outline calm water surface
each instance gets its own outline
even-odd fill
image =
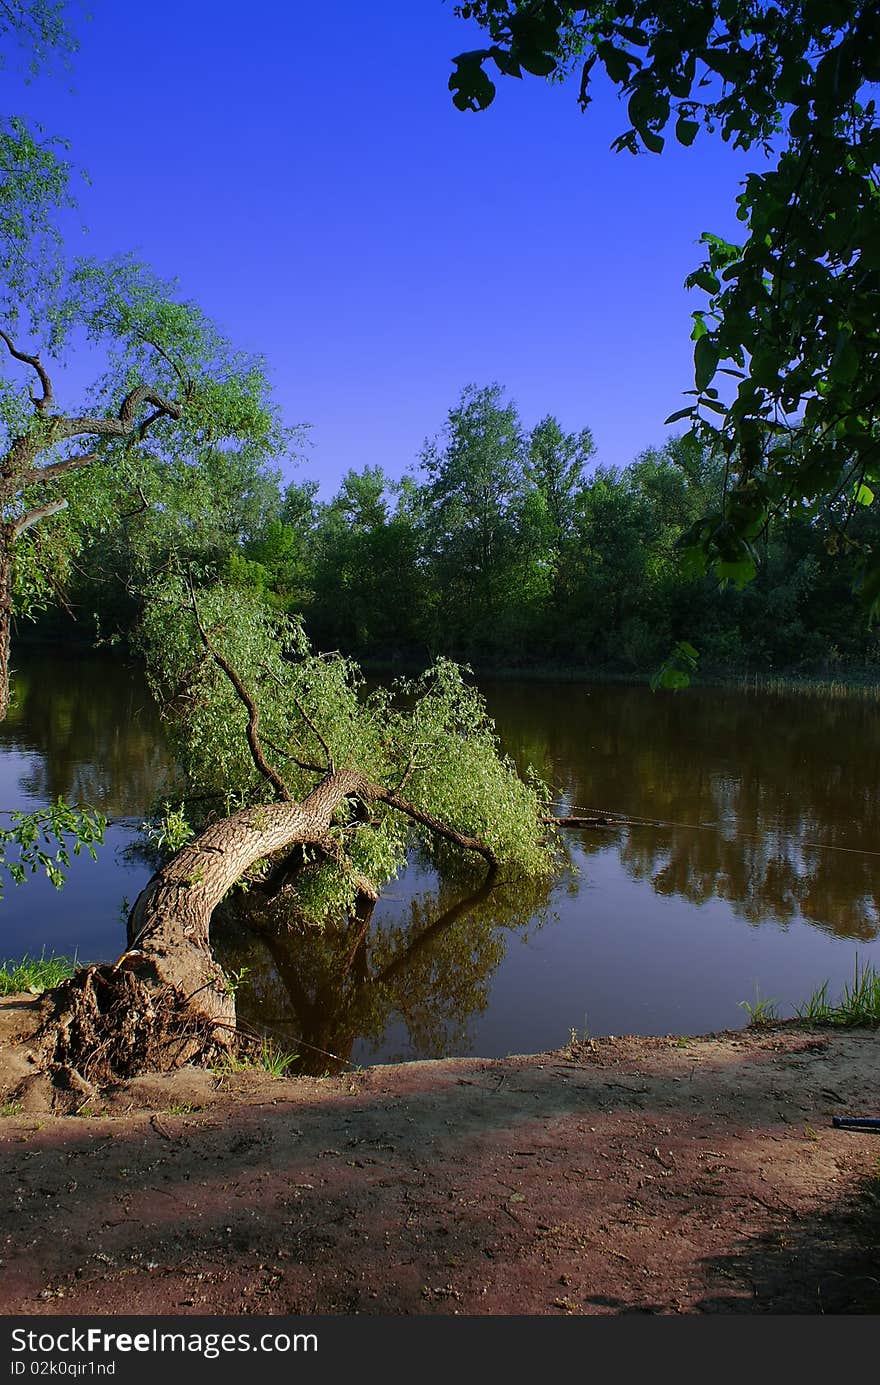
[[[480,890],[478,879],[442,882],[418,860],[389,889],[368,921],[261,941],[227,924],[215,931],[218,949],[227,965],[249,968],[238,995],[240,1017],[301,1052],[304,1067],[324,1071],[330,1054],[362,1063],[469,1053],[493,1056],[560,1046],[573,1028],[582,1033],[694,1033],[744,1024],[743,1001],[775,997],[784,1015],[827,977],[835,994],[859,962],[880,964],[880,856],[877,703],[704,690],[658,696],[639,686],[503,682],[482,684],[506,749],[523,766],[533,763],[556,789],[558,809],[600,809],[652,821],[616,832],[566,831],[567,863],[555,880],[540,888]],[[16,655],[16,706],[0,732],[0,808],[33,807],[60,796],[96,804],[114,820],[98,864],[80,858],[61,893],[39,878],[7,891],[0,908],[0,959],[46,948],[93,959],[110,957],[124,945],[124,910],[151,873],[133,849],[143,816],[172,771],[159,722],[139,670],[110,658],[29,652]]]

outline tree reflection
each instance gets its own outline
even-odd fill
[[[249,968],[237,998],[239,1022],[269,1036],[299,1054],[294,1070],[304,1073],[335,1071],[348,1064],[358,1039],[373,1056],[379,1049],[390,1026],[402,1025],[407,1037],[406,1052],[389,1056],[434,1058],[467,1048],[469,1019],[487,1009],[491,978],[504,957],[510,932],[522,936],[543,923],[549,904],[551,882],[510,882],[492,876],[464,890],[460,873],[388,913],[367,905],[356,916],[319,928],[301,924],[285,896],[268,903],[246,896],[227,912],[214,935],[217,955],[227,971]]]
[[[880,769],[876,702],[796,696],[773,697],[720,689],[693,689],[684,694],[653,694],[644,687],[535,685],[528,699],[502,684],[490,688],[489,706],[503,730],[506,747],[522,767],[531,761],[555,787],[561,807],[599,808],[663,825],[626,828],[617,837],[620,861],[631,878],[649,882],[659,895],[677,896],[699,906],[716,897],[728,901],[736,914],[756,925],[768,919],[784,926],[797,917],[838,936],[867,942],[880,933],[880,802],[876,790]],[[578,847],[588,856],[608,847],[608,834],[581,832]]]
[[[0,743],[37,754],[20,781],[20,790],[37,801],[49,802],[61,797],[70,802],[85,802],[115,817],[143,814],[162,788],[171,766],[156,708],[146,686],[141,668],[111,658],[79,657],[66,651],[59,657],[42,650],[28,650],[13,676],[13,703],[7,720],[0,728]]]
[[[602,809],[663,824],[608,832],[572,831],[566,834],[589,882],[591,856],[613,850],[630,880],[648,883],[657,894],[700,906],[718,898],[754,927],[769,920],[781,928],[801,918],[824,932],[862,943],[880,937],[880,747],[877,702],[759,695],[713,688],[654,695],[644,686],[489,682],[484,685],[506,749],[523,770],[531,763],[554,787],[558,806]],[[390,1025],[400,1036],[400,1049],[434,1057],[448,1044],[465,1049],[468,1020],[479,1015],[511,930],[524,933],[532,909],[540,915],[547,902],[502,886],[435,934],[431,926],[470,891],[444,872],[445,885],[427,882],[428,895],[391,909],[382,901],[355,956],[347,960],[357,934],[353,920],[321,937],[284,934],[302,972],[299,1003],[317,1047],[350,1054],[356,1034],[365,1046],[379,1044]],[[20,788],[36,801],[88,801],[113,816],[144,815],[165,784],[171,769],[162,730],[139,668],[109,657],[22,648],[15,677],[16,704],[0,731],[0,743],[26,752],[26,772],[13,760]],[[277,978],[265,945],[241,944],[255,955],[242,1003],[263,983],[269,1003],[296,1035],[290,990]],[[400,951],[409,956],[407,966],[377,979]],[[335,1014],[342,1038],[335,1042],[320,1016]],[[7,919],[18,905],[8,896]],[[422,932],[427,940],[406,953]]]

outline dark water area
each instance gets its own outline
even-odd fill
[[[218,922],[215,941],[226,965],[245,972],[237,997],[241,1019],[302,1056],[303,1068],[321,1072],[341,1059],[362,1063],[463,1054],[492,1056],[558,1047],[571,1033],[695,1033],[745,1024],[743,1002],[774,998],[784,1016],[827,978],[835,995],[858,963],[880,965],[880,834],[878,830],[878,703],[855,698],[836,700],[709,689],[658,695],[640,686],[484,681],[482,685],[505,748],[523,769],[531,762],[555,788],[557,811],[602,810],[642,821],[619,830],[564,832],[566,860],[557,877],[539,886],[481,888],[479,878],[442,880],[417,859],[390,886],[370,918],[263,939]],[[42,878],[7,887],[0,908],[0,959],[41,951],[77,952],[82,960],[111,957],[124,946],[124,912],[150,873],[133,848],[141,822],[172,771],[159,721],[139,669],[107,657],[29,650],[17,657],[15,707],[0,733],[0,809],[31,808],[60,796],[91,802],[114,820],[97,864],[79,858],[60,894]]]

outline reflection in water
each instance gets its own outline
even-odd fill
[[[10,784],[0,808],[18,807],[21,799],[45,804],[63,796],[66,801],[88,803],[112,817],[142,816],[162,789],[171,766],[157,711],[139,667],[111,657],[32,649],[16,656],[13,677],[13,701],[7,721],[0,723],[0,746],[4,751],[33,752],[16,784]]]
[[[877,734],[880,705],[868,701],[759,696],[718,689],[698,689],[682,694],[653,694],[643,687],[533,685],[526,700],[521,686],[494,684],[488,699],[510,753],[523,765],[531,761],[557,790],[559,805],[598,808],[668,825],[626,828],[619,836],[620,860],[630,879],[649,882],[658,895],[679,897],[699,905],[716,898],[729,901],[736,914],[754,924],[769,920],[785,925],[798,916],[842,938],[876,939],[880,925],[880,751]],[[581,846],[588,855],[608,845],[601,835],[582,833]]]
[[[507,937],[512,931],[522,936],[544,923],[551,889],[547,881],[513,889],[508,881],[491,876],[463,892],[462,881],[449,880],[432,892],[424,875],[425,890],[396,910],[389,899],[340,924],[318,929],[299,923],[284,898],[266,907],[249,894],[235,906],[234,923],[215,929],[215,944],[222,963],[232,969],[248,968],[247,980],[237,995],[238,1020],[300,1054],[293,1070],[308,1073],[336,1071],[351,1061],[356,1044],[363,1061],[381,1048],[390,1024],[402,1024],[407,1035],[406,1051],[393,1057],[432,1058],[469,1050],[468,1021],[488,1008],[492,976],[505,956]]]
[[[238,995],[242,1016],[322,1071],[333,1063],[313,1048],[355,1061],[532,1050],[557,1044],[587,1016],[593,1032],[693,1032],[743,1022],[739,1002],[760,993],[792,1006],[827,976],[834,992],[852,973],[854,953],[880,965],[880,747],[876,731],[880,704],[699,689],[675,696],[628,686],[505,682],[484,685],[505,746],[523,769],[531,762],[554,786],[559,807],[599,809],[664,825],[564,833],[580,875],[569,872],[537,891],[498,884],[487,893],[413,863],[367,919],[349,920],[318,934],[281,918],[277,937],[217,929],[228,965],[251,968]],[[20,649],[16,653],[16,704],[0,732],[0,809],[30,806],[58,797],[90,802],[113,818],[141,818],[164,788],[171,769],[160,725],[139,670],[108,657]],[[80,857],[60,897],[41,879],[7,892],[0,909],[0,959],[46,946],[89,958],[116,955],[122,946],[121,898],[133,898],[150,873],[146,863],[122,852],[136,831],[133,825],[116,827],[97,864]]]

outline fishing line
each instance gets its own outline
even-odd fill
[[[716,824],[682,822],[652,819],[631,819],[613,810],[602,810],[582,808],[573,805],[576,812],[594,818],[607,818],[609,826],[631,827],[678,828],[689,830],[704,830],[721,834],[724,829]],[[799,848],[840,852],[880,857],[880,851],[851,847],[828,843],[798,842],[789,835],[786,840]],[[727,841],[748,840],[763,842],[771,835],[771,828],[765,834],[739,832],[732,838]]]

